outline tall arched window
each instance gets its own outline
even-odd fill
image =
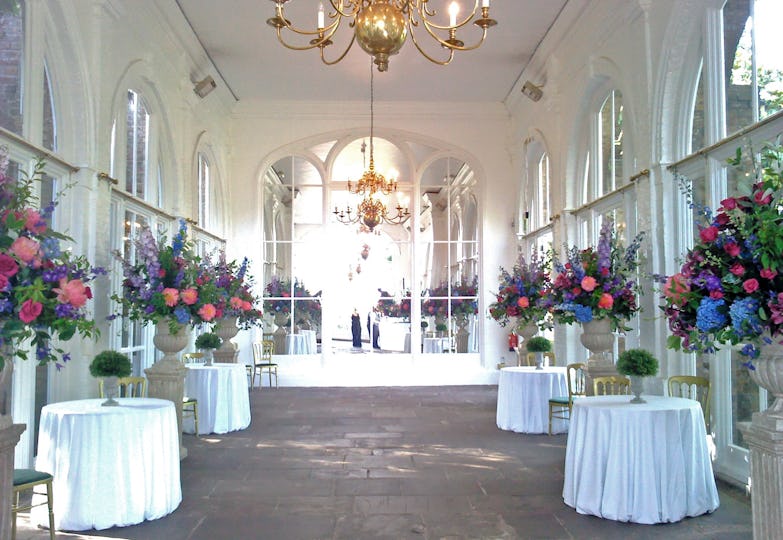
[[[2,51],[2,70],[3,75],[0,79],[0,126],[14,133],[22,135],[23,103],[23,59],[25,39],[24,22],[25,0],[11,0],[0,4],[0,51]]]
[[[125,190],[132,195],[144,200],[148,191],[149,155],[149,137],[150,115],[145,101],[139,93],[133,90],[128,90],[127,97],[127,110],[125,131],[126,135]]]
[[[200,151],[197,158],[198,190],[198,223],[203,227],[208,229],[210,225],[211,197],[211,179],[210,164],[206,156]]]

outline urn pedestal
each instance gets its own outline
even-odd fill
[[[518,325],[515,331],[518,336],[523,339],[518,344],[516,349],[517,355],[517,366],[527,366],[527,360],[526,358],[527,354],[526,342],[528,341],[538,333],[538,326],[534,323],[529,323],[522,325]]]
[[[277,327],[273,334],[273,338],[275,346],[275,354],[287,354],[286,345],[286,337],[289,331],[288,326],[290,317],[287,313],[277,312],[274,317],[274,322]]]
[[[455,335],[455,348],[457,353],[468,353],[469,333],[468,327],[469,323],[468,316],[464,314],[460,314],[455,317],[455,323],[457,327]]]
[[[215,324],[214,333],[221,337],[222,341],[221,347],[213,352],[214,362],[227,363],[236,363],[238,355],[238,346],[230,340],[236,336],[239,330],[237,326],[237,318],[226,318],[220,320]]]
[[[180,459],[187,457],[187,450],[182,443],[182,405],[184,393],[184,381],[188,369],[177,359],[177,354],[185,348],[190,341],[190,328],[179,325],[176,333],[171,333],[168,320],[157,322],[155,335],[153,339],[156,348],[163,352],[164,356],[153,365],[145,370],[148,381],[148,396],[156,398],[165,399],[173,402],[175,406],[177,417]]]

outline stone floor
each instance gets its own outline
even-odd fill
[[[561,495],[566,436],[526,435],[498,430],[495,423],[497,387],[491,386],[450,387],[308,388],[255,389],[251,392],[252,424],[247,430],[220,436],[185,437],[189,455],[181,464],[183,500],[177,511],[164,518],[130,527],[79,533],[57,532],[57,538],[118,538],[132,540],[337,539],[648,539],[752,539],[750,501],[735,489],[719,484],[721,507],[714,513],[671,524],[651,525],[627,524],[581,515],[563,503]],[[18,540],[45,540],[49,532],[31,529],[24,516],[20,516]]]

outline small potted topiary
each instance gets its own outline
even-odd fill
[[[209,332],[201,334],[196,338],[195,345],[197,349],[204,351],[205,361],[205,365],[211,366],[213,361],[213,351],[221,347],[222,339],[217,334]]]
[[[445,334],[448,328],[448,326],[444,323],[437,323],[435,327],[438,337],[444,337]]]
[[[631,401],[631,403],[645,403],[646,401],[640,397],[643,390],[643,378],[649,376],[653,376],[657,374],[659,365],[657,360],[649,351],[642,349],[629,349],[622,352],[618,357],[616,366],[617,370],[620,374],[629,376],[631,381],[631,390],[635,397]]]
[[[539,370],[543,369],[545,361],[545,357],[544,353],[552,351],[552,345],[551,341],[544,337],[540,336],[535,336],[526,341],[526,348],[528,352],[535,353],[536,363],[536,369]]]
[[[105,406],[115,406],[119,404],[114,398],[117,394],[118,390],[117,379],[121,377],[126,377],[130,375],[132,370],[132,365],[128,356],[122,353],[110,350],[106,350],[97,354],[92,361],[89,367],[90,374],[95,377],[103,379],[103,392],[107,399],[102,405]]]

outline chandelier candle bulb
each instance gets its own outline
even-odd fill
[[[319,5],[318,13],[317,18],[317,26],[320,31],[324,28],[325,24],[324,7],[322,1]]]
[[[449,7],[449,17],[450,15],[449,24],[451,27],[455,27],[456,25],[457,16],[459,12],[459,6],[456,2],[452,2]]]

